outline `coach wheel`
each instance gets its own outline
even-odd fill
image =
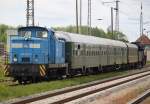
[[[115,65],[115,70],[119,71],[118,70],[122,67],[119,65]]]
[[[40,78],[38,78],[34,76],[33,78],[32,76],[31,82],[33,83],[37,83]]]
[[[98,72],[103,72],[103,67],[100,65],[98,69]]]
[[[86,75],[86,68],[84,66],[82,69],[82,74],[85,75]]]
[[[23,80],[23,84],[27,84],[27,80]]]

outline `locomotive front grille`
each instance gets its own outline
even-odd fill
[[[30,62],[30,58],[28,57],[23,57],[22,60],[23,63],[29,63]]]

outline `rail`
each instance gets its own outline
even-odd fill
[[[84,92],[83,93],[72,96],[71,96],[68,98],[64,99],[60,99],[57,101],[53,101],[51,104],[65,103],[76,99],[79,98],[86,96],[90,94],[96,93],[96,92],[108,89],[109,88],[117,86],[128,82],[133,81],[139,78],[145,77],[146,75],[150,75],[150,70],[148,70],[146,71],[140,72],[128,75],[118,77],[111,79],[105,80],[98,82],[87,84],[75,87],[73,87],[63,90],[61,90],[49,93],[43,94],[35,97],[31,96],[33,97],[27,97],[29,98],[19,100],[14,102],[10,102],[13,104],[24,104],[33,102],[37,103],[39,102],[35,102],[41,100],[48,98],[51,98],[65,94],[72,92],[75,92],[79,90],[85,89],[91,87],[96,86],[100,84],[104,84],[110,82],[110,83],[114,81],[120,80],[121,79],[125,79],[117,83],[108,85],[109,86],[105,86],[101,88],[92,88],[95,90]],[[129,77],[134,77],[132,78],[126,79]]]
[[[145,92],[139,96],[128,103],[129,104],[138,104],[145,100],[146,98],[150,96],[150,90],[149,90]]]

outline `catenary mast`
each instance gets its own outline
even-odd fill
[[[27,10],[26,19],[26,26],[34,26],[34,0],[27,0],[27,8],[26,12]]]
[[[140,35],[143,35],[143,7],[141,2],[141,8],[140,21]]]

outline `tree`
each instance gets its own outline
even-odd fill
[[[7,35],[6,31],[9,27],[6,25],[2,24],[1,26],[0,24],[0,40],[1,42],[5,42],[5,44],[7,39]]]
[[[0,42],[2,42],[6,43],[7,41],[7,30],[10,29],[11,29],[15,28],[4,24],[1,24],[0,27]]]
[[[113,34],[113,36],[110,30],[108,28],[108,32],[106,34],[105,31],[102,29],[97,28],[99,27],[93,27],[91,28],[92,32],[92,36],[100,37],[105,38],[111,39],[118,40],[125,42],[128,42],[126,35],[121,32],[118,32],[114,31]],[[76,33],[76,26],[68,26],[66,27],[58,27],[54,28],[54,30],[59,31],[63,31],[67,32]],[[85,26],[82,26],[81,29],[81,33],[80,34],[88,35],[86,34],[88,34],[87,28],[89,27]]]
[[[107,37],[105,32],[103,30],[96,27],[93,27],[91,28],[92,34],[90,35],[94,36],[106,38]],[[57,31],[62,31],[67,32],[76,33],[76,27],[74,26],[70,26],[66,27],[60,27],[52,28]],[[79,34],[82,34],[87,35],[88,33],[88,27],[86,26],[82,26],[81,29],[81,33]]]
[[[107,31],[108,30],[107,36],[109,36],[107,38],[121,41],[125,42],[129,42],[126,35],[122,32],[113,31],[113,35],[110,28],[108,27]]]
[[[126,35],[125,34],[121,32],[116,32],[115,30],[114,35],[115,33],[115,39],[118,40],[125,42],[129,42]]]

